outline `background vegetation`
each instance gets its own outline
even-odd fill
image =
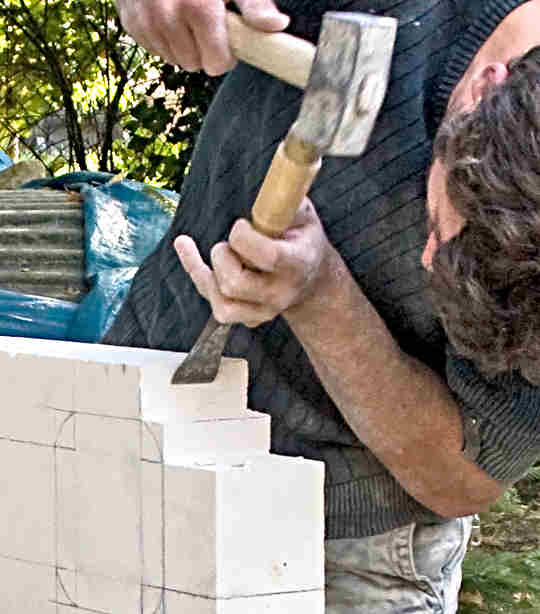
[[[0,0],[0,146],[16,160],[36,158],[44,164],[51,175],[86,169],[122,173],[134,179],[179,191],[190,159],[197,134],[219,81],[200,74],[190,74],[166,64],[148,54],[124,33],[111,0]],[[524,611],[540,613],[540,467],[535,467],[527,477],[510,490],[490,512],[482,515],[482,544],[471,547],[465,563],[460,614],[504,614]]]
[[[111,0],[0,0],[0,146],[15,158],[36,158],[43,162],[51,174],[87,169],[129,174],[131,178],[179,190],[190,159],[195,139],[219,81],[201,74],[190,74],[172,67],[149,55],[124,33]]]

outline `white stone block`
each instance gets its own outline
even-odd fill
[[[58,606],[66,605],[67,606],[77,606],[77,580],[75,571],[56,568],[56,583],[54,601]]]
[[[162,351],[163,356],[147,355],[141,354],[141,401],[143,416],[146,421],[167,422],[177,419],[187,421],[203,419],[244,417],[247,410],[248,369],[246,360],[226,358],[221,361],[220,368],[214,382],[206,384],[173,385],[169,382],[174,372],[186,355]],[[150,349],[145,352],[155,352]]]
[[[139,614],[141,610],[141,584],[132,582],[114,579],[106,577],[77,574],[77,606],[84,611],[102,614]]]
[[[4,361],[15,357],[30,361],[33,367],[16,370],[27,387],[29,373],[33,377],[36,370],[50,370],[48,377],[62,384],[58,387],[54,385],[43,402],[57,409],[74,410],[119,417],[139,417],[139,408],[145,420],[163,423],[167,421],[171,411],[180,414],[183,420],[197,420],[203,418],[234,418],[245,417],[247,409],[247,394],[248,372],[246,360],[223,358],[215,381],[210,384],[173,386],[170,382],[173,374],[186,355],[180,353],[134,348],[126,348],[102,345],[12,337],[0,337],[0,358]],[[3,378],[0,371],[0,381],[7,385],[14,378]]]
[[[143,421],[142,444],[142,460],[152,462],[163,463],[163,459],[164,425],[157,423]]]
[[[318,613],[323,589],[323,463],[269,455],[269,416],[247,411],[247,366],[244,360],[224,359],[216,382],[202,386],[170,386],[170,379],[184,355],[169,352],[18,338],[0,338],[0,385],[9,392],[9,407],[0,417],[0,556],[17,558],[19,567],[6,575],[18,585],[8,588],[14,614],[81,614],[164,614],[210,612],[229,614],[304,612]],[[182,467],[167,466],[169,460],[190,464]],[[0,611],[4,612],[4,596],[0,597]],[[37,565],[22,568],[23,560]]]
[[[140,376],[138,368],[121,364],[102,364],[95,362],[89,362],[75,361],[75,376],[73,402],[73,407],[75,411],[108,416],[131,418],[137,418],[140,414],[139,380]]]
[[[229,599],[211,599],[185,594],[165,591],[166,614],[173,614],[303,614],[324,614],[324,591],[319,589],[310,591]],[[159,610],[156,614],[162,614]]]
[[[73,612],[73,614],[91,613],[108,614],[139,614],[141,610],[141,588],[140,584],[98,576],[90,576],[65,570],[57,570],[56,596],[54,600],[58,607],[60,612]]]
[[[165,567],[164,550],[164,491],[163,487],[164,465],[142,461],[141,465],[142,487],[142,523],[143,557],[143,583],[152,586],[163,587],[165,582],[164,571]]]
[[[36,563],[54,565],[55,561],[54,500],[55,495],[54,458],[54,448],[27,443],[19,443],[3,440],[0,445],[0,555]]]
[[[71,404],[72,392],[70,385],[73,368],[71,361],[45,360],[29,355],[11,356],[4,352],[0,352],[0,382],[3,393],[3,410],[0,414],[0,437],[18,441],[33,442],[48,445],[54,445],[57,433],[57,413],[55,409],[64,408]]]
[[[308,460],[270,455],[261,455],[249,459],[237,466],[221,464],[202,467],[165,467],[165,588],[212,598],[227,598],[322,589],[324,585],[323,464]]]
[[[2,614],[58,614],[54,601],[55,595],[55,572],[54,568],[23,561],[8,559],[0,557],[0,575],[1,579],[0,608]]]
[[[143,586],[142,600],[143,600],[142,614],[165,614],[166,600],[166,591],[162,588],[156,588],[147,586]]]
[[[139,372],[137,367],[106,361],[106,351],[82,352],[83,356],[93,356],[93,360],[81,360],[77,352],[82,344],[20,338],[0,337],[0,379],[8,393],[8,401],[13,410],[32,411],[39,409],[73,410],[102,415],[137,418],[140,411]],[[42,419],[37,413],[39,421],[36,425],[29,424],[25,427],[31,435],[38,427],[45,432],[49,443],[54,432],[54,414],[49,419],[47,412]],[[36,440],[34,435],[14,437],[24,440]],[[40,423],[48,419],[45,426]],[[44,435],[39,438],[39,442],[43,441]],[[49,426],[52,418],[53,426]],[[20,425],[15,421],[15,427]]]
[[[54,444],[57,448],[74,450],[76,446],[76,441],[75,437],[77,417],[75,412],[55,411],[56,434],[55,435]]]
[[[141,563],[142,558],[140,538],[141,524],[141,466],[140,458],[141,424],[137,421],[123,420],[79,414],[77,425],[77,450],[74,454],[77,480],[74,493],[66,493],[62,496],[68,499],[71,495],[76,498],[77,516],[73,520],[76,524],[73,533],[79,537],[74,560],[61,561],[62,565],[87,576],[101,576],[140,584],[142,574]]]
[[[189,422],[176,419],[171,417],[164,430],[164,460],[167,465],[180,465],[193,463],[195,459],[213,461],[228,456],[233,456],[247,457],[262,453],[268,453],[270,449],[270,416],[259,412],[247,411],[245,418],[205,419]]]
[[[74,571],[78,560],[81,546],[80,541],[80,498],[79,487],[81,480],[85,478],[80,475],[77,450],[57,449],[55,454],[56,462],[56,477],[55,526],[56,558],[57,565],[65,570]]]

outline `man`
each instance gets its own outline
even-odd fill
[[[278,5],[291,18],[290,31],[315,40],[324,10],[355,10],[398,17],[400,23],[388,94],[367,150],[360,160],[328,159],[291,229],[278,241],[257,234],[246,219],[275,147],[297,115],[301,93],[245,65],[238,66],[226,79],[206,120],[173,226],[159,248],[141,268],[124,308],[104,341],[110,343],[189,351],[212,310],[219,321],[236,322],[225,353],[249,358],[251,408],[271,413],[273,451],[319,459],[326,462],[327,614],[427,612],[455,613],[462,560],[470,527],[468,515],[488,507],[540,455],[540,393],[536,385],[538,299],[525,291],[536,273],[540,235],[534,235],[540,188],[534,182],[540,132],[535,93],[540,68],[537,57],[513,67],[512,60],[539,43],[540,1],[354,0],[282,0]],[[223,31],[223,5],[216,0],[117,0],[126,27],[148,47],[189,69],[224,70],[230,63]],[[265,0],[236,2],[253,24],[268,30],[282,29],[288,21]],[[519,272],[505,268],[502,248],[488,232],[497,226]],[[423,261],[431,275],[443,328],[429,302]],[[447,117],[437,139],[435,160],[431,163],[434,135],[446,111]],[[531,94],[511,107],[526,81]],[[500,128],[527,102],[508,132]],[[484,330],[470,331],[489,312],[491,317]],[[529,159],[529,176],[521,178],[522,158]],[[260,272],[242,268],[241,259],[252,261]],[[516,140],[509,165],[504,147]],[[516,341],[519,326],[532,318],[532,322]],[[490,196],[498,190],[497,205],[490,210]],[[530,141],[524,149],[515,128]],[[508,83],[510,95],[498,97]],[[522,226],[524,208],[531,212]]]

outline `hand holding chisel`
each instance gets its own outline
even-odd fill
[[[320,167],[322,155],[359,156],[365,148],[386,91],[396,30],[395,19],[352,13],[327,13],[324,18],[317,49],[305,41],[283,34],[263,34],[248,29],[236,15],[229,14],[229,35],[232,49],[238,57],[306,90],[299,116],[283,143],[279,146],[252,210],[253,225],[260,232],[270,237],[279,237],[290,226]],[[196,344],[174,375],[172,383],[203,383],[215,380],[230,325],[219,325],[212,316]]]

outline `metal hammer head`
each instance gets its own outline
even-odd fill
[[[310,144],[318,151],[326,155],[347,156],[358,156],[364,151],[386,93],[398,21],[389,17],[380,17],[359,13],[327,12],[324,17],[316,53],[300,112],[292,131],[295,137]]]

